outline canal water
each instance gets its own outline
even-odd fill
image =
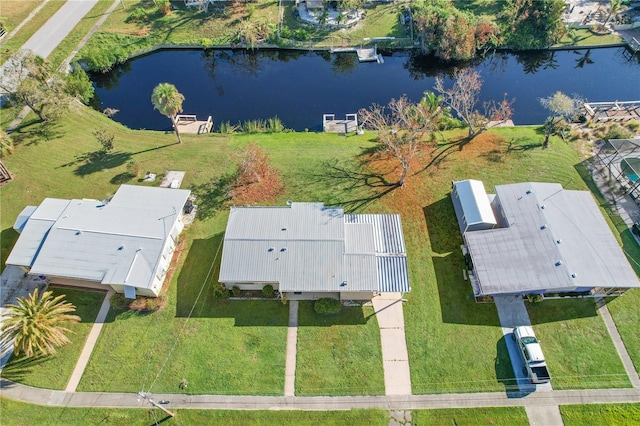
[[[185,97],[183,108],[185,114],[196,114],[200,120],[212,115],[216,129],[222,121],[234,124],[248,120],[279,117],[286,127],[300,131],[321,129],[322,113],[335,113],[337,118],[374,103],[383,104],[404,94],[417,102],[424,92],[433,90],[435,77],[441,75],[450,81],[456,66],[443,63],[432,57],[408,52],[384,52],[384,63],[358,63],[357,54],[278,50],[165,50],[141,57],[116,67],[109,73],[92,76],[96,89],[95,108],[114,108],[120,111],[112,118],[133,129],[169,130],[170,121],[153,108],[150,99],[153,88],[160,82],[173,83]],[[496,52],[472,63],[457,64],[458,68],[472,67],[480,73],[484,81],[480,97],[482,101],[501,100],[506,92],[508,98],[515,98],[513,119],[516,124],[540,124],[548,114],[538,100],[559,91],[580,96],[590,101],[640,100],[640,62],[637,57],[630,60],[624,48],[598,49],[512,53]]]

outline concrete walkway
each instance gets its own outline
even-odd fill
[[[285,373],[285,379],[284,396],[295,396],[295,379],[296,369],[297,347],[298,314],[298,301],[289,301],[289,318],[287,334],[286,360]]]
[[[563,420],[558,405],[542,405],[538,406],[527,406],[524,408],[531,426],[560,426],[564,425]]]
[[[75,392],[90,358],[97,341],[110,308],[110,297],[114,294],[114,290],[109,290],[106,294],[93,326],[88,336],[82,351],[70,378],[65,390],[67,392]]]
[[[380,331],[386,395],[412,395],[408,354],[406,343],[402,302],[400,293],[383,293],[372,300]]]
[[[529,394],[479,393],[419,395],[315,397],[256,396],[161,394],[153,394],[154,400],[168,400],[167,408],[242,410],[348,410],[356,408],[378,408],[386,410],[400,410],[448,408],[497,407],[519,406],[528,407],[544,407],[568,404],[619,403],[640,402],[640,389],[632,388],[623,389],[603,389],[537,392]],[[137,393],[69,392],[35,388],[19,384],[0,378],[0,394],[5,397],[25,402],[51,406],[133,408],[148,407],[148,402],[139,399]]]

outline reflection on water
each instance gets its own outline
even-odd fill
[[[355,53],[312,52],[296,50],[176,50],[160,51],[115,67],[111,72],[92,76],[96,89],[95,107],[101,109],[109,107],[120,110],[113,118],[132,128],[166,129],[168,120],[152,108],[150,100],[152,89],[160,82],[172,82],[185,97],[184,112],[204,117],[212,115],[216,124],[227,121],[233,124],[246,120],[279,117],[287,127],[299,130],[320,130],[323,113],[334,113],[338,116],[354,112],[373,103],[385,104],[391,99],[406,95],[417,102],[425,91],[433,90],[435,77],[442,76],[450,80],[456,69],[471,67],[479,71],[484,79],[481,101],[502,99],[505,93],[516,99],[513,119],[518,124],[538,124],[544,121],[546,114],[538,100],[559,90],[569,94],[576,94],[591,101],[640,100],[640,59],[629,60],[622,48],[559,51],[540,51],[519,53],[495,52],[469,62],[444,63],[432,57],[410,52],[383,52],[385,63],[358,63]]]

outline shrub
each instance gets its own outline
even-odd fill
[[[342,307],[340,300],[332,298],[321,298],[316,300],[314,304],[314,309],[316,313],[320,314],[331,315],[339,313]]]
[[[234,125],[231,125],[229,121],[225,121],[227,122],[221,122],[219,126],[219,130],[221,134],[231,134],[235,133],[238,129],[238,126]]]
[[[113,143],[115,136],[107,131],[103,129],[97,129],[93,131],[93,134],[102,147],[102,152],[107,153],[113,150]]]
[[[276,116],[277,117],[269,118],[267,122],[268,131],[271,133],[279,133],[284,132],[285,128],[281,120]]]
[[[241,292],[240,288],[237,286],[233,286],[232,289],[232,293],[234,297],[240,297],[242,293]]]
[[[164,295],[159,295],[158,297],[152,298],[146,298],[146,309],[144,310],[154,312],[159,310],[163,308],[166,304],[166,296]]]
[[[605,134],[605,139],[627,139],[632,137],[632,133],[628,129],[624,128],[617,124],[613,124]]]
[[[125,20],[125,22],[128,23],[134,22],[141,23],[146,21],[147,19],[147,14],[144,8],[140,7],[137,7]]]
[[[533,303],[538,303],[542,302],[543,298],[544,297],[540,294],[530,294],[528,295],[527,296],[528,302]]]
[[[139,174],[140,165],[134,160],[130,160],[127,164],[126,169],[127,167],[127,173],[133,178],[137,177]]]
[[[170,0],[157,0],[156,3],[158,10],[161,14],[165,16],[169,14],[171,10]]]
[[[219,284],[213,286],[213,296],[215,300],[217,300],[224,299],[229,297],[229,292],[225,285],[221,284]]]
[[[129,309],[129,306],[130,300],[125,298],[123,294],[119,293],[115,293],[111,296],[110,300],[110,304],[112,308],[119,310],[125,310]]]
[[[273,297],[274,289],[272,285],[266,284],[262,289],[262,293],[263,297],[267,297],[268,298]]]
[[[635,120],[631,120],[631,121],[627,123],[627,127],[633,132],[637,132],[640,127],[640,122]]]

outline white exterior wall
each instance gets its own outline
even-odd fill
[[[340,300],[371,300],[373,297],[373,292],[341,292],[340,295]]]

